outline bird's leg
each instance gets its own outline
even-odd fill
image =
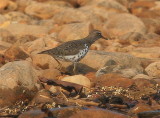
[[[76,74],[76,70],[77,62],[72,63],[74,64],[73,71],[74,74]]]
[[[53,58],[57,61],[58,65],[56,68],[57,69],[60,71],[64,71],[64,68],[60,62],[55,58]]]

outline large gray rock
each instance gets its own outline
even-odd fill
[[[120,73],[126,77],[128,77],[130,78],[136,75],[136,74],[143,73],[143,69],[141,65],[141,61],[137,58],[131,55],[123,53],[110,52],[96,51],[89,51],[89,52],[84,59],[82,59],[81,63],[86,64],[86,65],[91,67],[97,70],[99,70],[97,74],[98,75],[99,75],[112,72],[119,73]]]
[[[86,55],[84,59],[82,59],[81,63],[87,64],[89,66],[93,68],[98,69],[102,67],[103,67],[108,64],[108,61],[112,60],[114,61],[123,68],[134,68],[138,70],[139,72],[143,72],[143,68],[141,67],[141,63],[140,59],[136,58],[136,57],[129,54],[116,52],[110,52],[98,51],[90,50],[87,55]]]
[[[12,89],[18,86],[22,86],[28,88],[26,89],[30,89],[30,90],[34,88],[37,80],[36,71],[33,67],[31,63],[27,61],[16,61],[14,62],[10,62],[6,64],[2,67],[0,69],[0,87],[1,89],[10,88]]]
[[[0,101],[4,101],[1,103],[0,103],[2,106],[9,105],[10,105],[20,99],[28,98],[32,96],[33,96],[33,91],[37,91],[38,90],[37,77],[36,71],[33,67],[31,63],[27,61],[16,61],[14,62],[10,62],[6,64],[0,68]]]

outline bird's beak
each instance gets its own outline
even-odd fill
[[[110,39],[103,36],[101,37],[106,40],[110,40]]]

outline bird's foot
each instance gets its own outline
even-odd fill
[[[67,72],[66,71],[66,68],[61,65],[59,65],[55,68],[58,70],[62,72],[63,73]]]

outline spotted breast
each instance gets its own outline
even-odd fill
[[[85,46],[85,48],[78,51],[80,52],[75,55],[70,55],[62,56],[58,56],[57,58],[63,61],[76,62],[80,61],[87,53],[89,49],[89,47],[86,43]]]

